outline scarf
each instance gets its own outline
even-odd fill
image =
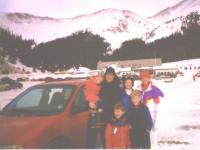
[[[113,126],[123,126],[128,124],[128,121],[125,115],[122,116],[122,117],[118,119],[118,118],[113,117],[111,123]]]

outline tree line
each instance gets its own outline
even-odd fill
[[[60,70],[65,69],[67,69],[71,67],[79,67],[80,65],[88,67],[92,69],[95,69],[98,61],[105,55],[107,50],[110,45],[103,38],[98,35],[95,35],[90,32],[86,31],[87,32],[79,32],[71,35],[65,38],[56,39],[56,40],[45,43],[42,43],[35,47],[32,52],[32,62],[31,62],[34,67],[41,67],[42,70],[47,70],[54,71],[60,69]],[[36,60],[33,58],[37,58],[38,61],[34,61]]]

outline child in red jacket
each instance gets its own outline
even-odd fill
[[[106,148],[111,149],[121,149],[130,148],[130,137],[129,130],[130,130],[127,118],[125,116],[125,109],[122,103],[119,102],[114,105],[114,116],[112,120],[112,121],[107,124],[105,132]]]
[[[90,78],[86,83],[85,88],[85,92],[84,90],[86,101],[88,101],[88,103],[90,111],[90,115],[92,118],[91,126],[94,127],[96,126],[96,122],[98,118],[98,113],[101,113],[103,109],[99,108],[100,99],[99,94],[101,86],[101,84],[103,80],[103,76],[100,74],[96,75],[95,75]]]
[[[86,144],[86,148],[96,148],[97,146],[98,140],[97,142],[98,136],[101,136],[101,141],[102,145],[104,145],[103,128],[104,123],[102,121],[102,110],[100,106],[99,105],[100,101],[99,92],[101,87],[101,83],[103,80],[103,76],[100,74],[92,76],[87,82],[86,81],[84,92],[86,101],[88,102],[89,108],[90,114],[89,112],[88,123],[87,131]]]
[[[99,74],[97,75],[95,75],[90,78],[86,83],[85,88],[85,92],[84,90],[85,94],[86,100],[90,103],[88,104],[92,106],[99,101],[99,92],[101,87],[101,83],[103,80],[103,76]]]

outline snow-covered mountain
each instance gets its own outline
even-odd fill
[[[167,8],[161,11],[155,15],[151,17],[148,18],[157,22],[161,22],[163,23],[167,21],[172,20],[181,16],[185,16],[191,12],[194,11],[200,11],[200,0],[184,0],[172,7]]]
[[[111,44],[111,48],[116,48],[120,47],[121,43],[127,40],[136,38],[140,38],[148,42],[150,42],[160,38],[168,36],[173,33],[180,31],[181,24],[183,16],[187,15],[190,11],[200,10],[200,0],[183,0],[183,1],[172,7],[166,9],[160,12],[153,17],[145,18],[138,15],[130,11],[124,10],[108,9],[104,9],[97,12],[91,14],[83,15],[72,18],[56,19],[48,17],[41,17],[23,13],[0,13],[0,26],[8,29],[14,33],[20,35],[26,39],[34,39],[38,43],[45,42],[53,40],[57,38],[65,37],[75,32],[84,30],[88,30],[105,38]]]
[[[33,38],[37,43],[49,41],[57,38],[64,37],[78,31],[84,30],[88,30],[94,32],[92,33],[98,34],[105,38],[108,42],[112,44],[113,47],[119,47],[122,42],[131,38],[142,38],[145,33],[152,30],[155,25],[147,19],[141,17],[129,11],[123,11],[112,9],[105,9],[88,15],[84,15],[73,18],[61,19],[55,19],[44,17],[46,18],[33,16],[28,14],[14,13],[5,14],[1,14],[0,19],[0,26],[7,28],[13,32],[20,35],[24,38],[28,39]]]
[[[151,42],[157,39],[159,39],[171,35],[172,33],[181,32],[181,28],[182,22],[185,16],[192,12],[197,11],[200,13],[200,0],[184,0],[172,7],[167,8],[153,16],[148,18],[148,19],[157,24],[156,28],[151,31],[152,32],[147,33],[146,40],[147,42]]]
[[[167,21],[163,23],[161,23],[154,29],[150,32],[147,33],[145,39],[146,42],[151,42],[157,39],[159,39],[170,36],[172,34],[178,32],[182,32],[181,30],[182,22],[184,18],[185,17],[182,16],[175,18],[171,20]]]

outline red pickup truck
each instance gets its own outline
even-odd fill
[[[85,148],[85,143],[86,133],[88,114],[88,105],[84,97],[84,88],[85,80],[73,80],[69,81],[61,81],[45,83],[31,87],[26,90],[20,94],[13,100],[1,111],[0,116],[0,149],[23,148],[32,148],[30,149],[39,148]]]

